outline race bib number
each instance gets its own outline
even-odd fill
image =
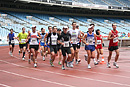
[[[117,37],[113,39],[113,43],[114,43],[118,42],[118,37]]]
[[[11,40],[11,44],[14,44],[16,42],[13,40]]]
[[[44,43],[44,39],[41,39],[41,42]]]
[[[65,41],[67,42],[64,42],[64,47],[69,47],[69,41]]]
[[[32,38],[31,41],[32,43],[36,43],[37,42],[37,38]]]
[[[97,45],[100,45],[101,44],[101,40],[97,40]]]
[[[93,39],[89,39],[88,42],[91,46],[93,43]]]
[[[52,45],[57,45],[57,40],[52,40]]]
[[[25,43],[26,39],[21,39],[21,42],[24,43]]]

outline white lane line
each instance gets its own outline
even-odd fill
[[[76,87],[74,86],[60,83],[47,80],[41,79],[40,79],[33,77],[28,76],[16,73],[7,71],[5,70],[0,70],[0,72],[8,73],[9,74],[17,76],[26,78],[35,80],[49,83],[63,86],[70,87]]]
[[[121,83],[108,81],[96,79],[88,78],[84,77],[80,77],[72,75],[64,74],[50,71],[44,70],[40,70],[35,68],[31,68],[20,65],[12,63],[5,61],[5,63],[11,64],[17,66],[26,68],[31,69],[38,71],[41,71],[49,73],[53,74],[51,73],[55,74],[65,76],[71,77],[79,79],[83,79],[87,80],[100,82],[104,83],[117,85],[130,87],[130,85],[129,84],[125,84]],[[1,59],[0,61],[2,61]]]
[[[89,72],[89,73],[94,73],[95,74],[107,75],[107,76],[115,76],[115,77],[126,78],[129,79],[130,77],[129,76],[123,76],[123,75],[113,75],[113,74],[106,74],[106,73],[94,72],[94,71],[80,70],[80,69],[74,69],[74,68],[73,69],[68,68],[71,70],[77,70],[77,71],[81,71],[81,72]],[[108,69],[107,68],[100,67],[99,65],[98,68]],[[12,56],[15,57],[16,59],[21,59],[16,56]],[[51,65],[45,64],[45,63],[42,63],[44,65],[50,66]],[[54,66],[60,68],[62,67]],[[130,72],[130,71],[125,71],[125,72]],[[118,71],[121,71],[121,70],[118,70]],[[111,70],[113,70],[112,68]],[[124,71],[123,71],[124,72]]]
[[[0,83],[0,86],[7,87],[12,87],[4,84],[3,84]]]

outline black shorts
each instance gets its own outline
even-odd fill
[[[67,54],[71,54],[71,52],[70,47],[62,47],[61,51],[62,49],[62,55],[65,56],[66,56],[66,52]]]
[[[111,46],[108,48],[109,51],[113,51],[119,49],[118,46]]]
[[[72,44],[73,49],[76,50],[77,46],[77,44]]]
[[[39,48],[39,45],[30,45],[29,49],[34,48],[37,52]]]
[[[50,44],[50,52],[55,52],[56,55],[58,50],[57,46],[51,46]]]
[[[24,47],[28,48],[27,47],[27,45],[25,44],[19,44],[20,49]]]
[[[77,43],[77,49],[81,49],[80,48],[81,43]]]
[[[13,48],[15,45],[14,43],[13,45],[10,41],[9,44],[10,46],[11,44]]]
[[[61,50],[61,45],[58,45],[57,47],[57,51]]]

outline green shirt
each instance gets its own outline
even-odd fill
[[[18,44],[26,44],[26,42],[25,42],[27,38],[28,34],[26,33],[23,34],[22,32],[20,33],[19,33],[17,37],[18,37],[21,42],[21,43]]]

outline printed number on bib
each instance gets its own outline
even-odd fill
[[[73,44],[75,41],[76,43],[76,38],[74,37],[72,37]]]
[[[97,45],[100,45],[101,44],[101,40],[97,40]]]
[[[52,40],[52,45],[57,45],[57,40]]]
[[[93,39],[89,39],[88,42],[91,46],[93,43]]]
[[[37,42],[37,38],[32,38],[31,41],[33,43]]]
[[[113,43],[114,43],[118,42],[118,37],[117,37],[113,39]]]
[[[25,43],[26,39],[21,39],[21,42],[24,43]]]
[[[16,42],[13,40],[11,40],[11,44],[14,44]]]
[[[64,43],[64,47],[69,47],[69,41],[65,42]]]

